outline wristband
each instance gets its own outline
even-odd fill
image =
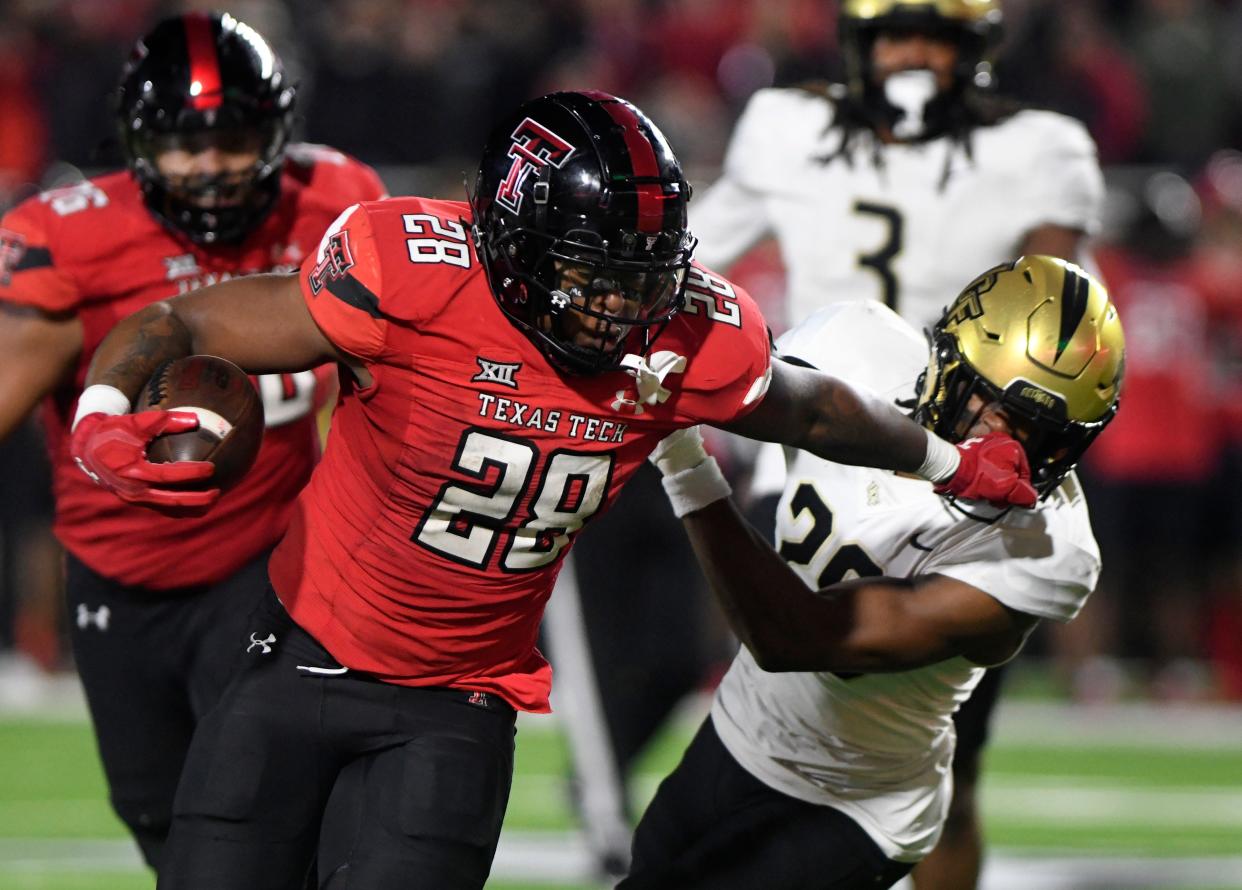
[[[928,440],[927,451],[923,462],[915,472],[918,476],[936,483],[946,482],[956,473],[961,461],[961,456],[956,446],[952,445],[930,431],[925,429]]]
[[[695,426],[675,431],[660,441],[649,456],[649,461],[656,466],[662,476],[670,476],[687,469],[691,469],[707,459],[708,454],[705,448],[699,427]]]
[[[714,457],[709,457],[696,466],[662,478],[662,483],[675,515],[680,518],[730,496],[732,489],[720,469]]]
[[[76,412],[71,427],[71,432],[84,417],[93,413],[103,413],[109,415],[121,415],[129,413],[131,409],[130,400],[118,388],[103,384],[95,384],[86,388],[79,398]]]

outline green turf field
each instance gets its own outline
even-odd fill
[[[986,882],[989,888],[1015,886],[1007,875],[1048,873],[1045,881],[1029,877],[1022,887],[1160,887],[1169,890],[1242,889],[1242,737],[1232,735],[1232,724],[1217,737],[1191,725],[1182,740],[1176,715],[1140,731],[1109,716],[1071,722],[1055,716],[1030,718],[1031,725],[1001,733],[988,761],[983,804],[999,867],[1009,871]],[[152,886],[104,800],[104,788],[89,730],[82,721],[26,717],[0,718],[0,888],[7,890],[151,890]],[[518,765],[505,837],[528,840],[570,838],[573,824],[564,794],[565,746],[553,720],[524,719],[518,741]],[[669,732],[646,758],[634,793],[641,805],[688,738],[689,724]],[[589,885],[553,874],[543,883],[519,883],[500,868],[490,886],[497,890],[588,889]],[[1162,871],[1185,877],[1163,883],[1152,875]],[[1074,878],[1099,871],[1104,877]]]

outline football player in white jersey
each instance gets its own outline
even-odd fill
[[[1099,576],[1099,553],[1073,466],[1117,411],[1124,357],[1122,325],[1103,287],[1078,266],[1036,255],[994,268],[971,283],[934,326],[931,354],[919,333],[878,302],[845,303],[826,308],[786,334],[778,345],[784,358],[846,376],[887,399],[915,405],[915,417],[941,435],[983,446],[999,433],[1013,434],[1027,453],[1041,501],[1032,512],[939,497],[930,485],[908,476],[829,463],[803,453],[791,454],[789,478],[778,511],[777,548],[748,525],[727,497],[728,484],[693,436],[669,437],[653,454],[676,513],[682,517],[705,572],[743,646],[717,691],[710,716],[642,818],[633,843],[633,870],[619,890],[889,887],[935,847],[949,808],[955,735],[952,715],[989,667],[1013,658],[1040,618],[1067,622],[1079,611]]]
[[[831,301],[879,299],[921,330],[935,321],[963,278],[977,270],[1026,254],[1042,253],[1074,260],[1082,237],[1095,226],[1104,192],[1094,142],[1080,123],[1061,114],[1024,108],[983,88],[992,82],[988,54],[999,37],[1001,12],[999,0],[842,0],[839,27],[848,83],[762,90],[752,97],[733,133],[721,178],[690,206],[690,223],[700,242],[696,253],[708,266],[725,270],[764,236],[776,237],[787,273],[786,322],[794,325]]]
[[[1000,37],[1002,12],[1000,0],[840,0],[839,33],[847,83],[760,91],[749,101],[732,137],[721,178],[690,205],[690,224],[701,241],[696,255],[711,267],[725,270],[759,240],[775,237],[787,272],[783,322],[792,326],[832,302],[867,299],[883,302],[920,330],[933,324],[962,280],[976,271],[1022,255],[1045,254],[1077,261],[1083,239],[1097,224],[1105,191],[1093,141],[1080,123],[1061,114],[1025,108],[994,93],[990,57]],[[974,792],[990,714],[1001,683],[999,671],[991,673],[957,717],[960,743],[955,764],[957,794],[942,850],[923,864],[915,875],[919,890],[969,890],[975,886],[982,846]],[[752,518],[769,531],[772,506],[785,478],[779,448],[761,448],[750,491]]]

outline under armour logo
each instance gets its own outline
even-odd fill
[[[84,604],[78,604],[76,615],[76,622],[79,629],[85,630],[92,624],[101,631],[107,631],[110,620],[110,609],[107,605],[103,605],[93,612]]]
[[[515,379],[515,374],[521,367],[521,363],[504,363],[491,361],[480,357],[475,357],[481,371],[471,378],[471,382],[481,382],[498,384],[517,389],[518,385]]]
[[[626,390],[617,390],[616,397],[611,404],[611,408],[615,411],[620,411],[624,409],[633,411],[634,415],[640,415],[644,413],[644,410],[637,400],[628,398]]]
[[[247,654],[257,646],[262,648],[261,654],[269,654],[272,650],[271,644],[276,643],[276,638],[274,634],[269,634],[265,639],[259,639],[256,633],[252,632],[250,636],[250,644],[246,650]]]
[[[193,253],[177,256],[163,258],[162,262],[165,266],[167,280],[174,280],[197,274],[201,271]]]
[[[667,375],[675,373],[684,373],[688,359],[665,349],[647,357],[631,354],[624,356],[619,364],[635,379],[637,399],[629,399],[625,390],[617,390],[617,397],[612,404],[613,410],[619,411],[625,408],[637,415],[644,413],[643,404],[652,405],[665,402],[671,396],[671,391],[663,385]]]

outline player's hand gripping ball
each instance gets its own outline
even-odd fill
[[[185,487],[226,489],[238,482],[252,466],[258,454],[264,429],[264,413],[258,393],[246,373],[233,363],[215,356],[195,355],[165,363],[155,372],[139,395],[135,412],[154,409],[192,413],[198,418],[199,426],[194,430],[164,434],[154,439],[147,448],[147,458],[153,463],[181,461],[208,461],[215,466],[214,474]]]

